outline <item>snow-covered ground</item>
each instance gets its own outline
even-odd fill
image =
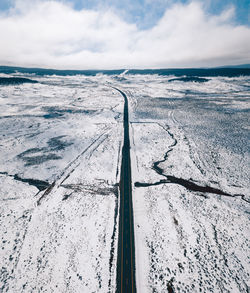
[[[131,148],[135,234],[137,292],[249,292],[249,195],[250,154],[249,149],[250,127],[249,117],[250,107],[250,77],[208,77],[209,81],[203,83],[175,81],[167,82],[175,76],[141,75],[125,75],[121,76],[31,76],[40,83],[6,86],[0,86],[0,226],[1,292],[115,292],[118,226],[118,187],[123,137],[123,97],[110,86],[117,87],[126,93],[129,99]],[[204,191],[192,191],[197,187]]]
[[[101,77],[89,79],[84,77],[65,78],[53,77],[39,79],[43,84],[22,85],[1,87],[0,91],[1,115],[0,123],[1,139],[0,145],[1,217],[1,248],[0,252],[1,274],[1,292],[113,292],[116,285],[117,234],[118,192],[120,153],[122,138],[122,121],[123,99],[116,91],[106,86]],[[33,179],[43,181],[51,186],[46,190],[40,190],[26,182],[16,180],[15,175],[22,179]]]
[[[134,182],[158,184],[144,187],[137,185],[133,191],[135,223],[137,286],[139,292],[249,292],[249,258],[250,252],[249,248],[250,152],[249,146],[250,78],[212,78],[207,83],[177,82],[168,83],[166,77],[142,76],[132,83],[124,86],[124,90],[130,92],[130,101],[134,112],[131,121],[133,177]],[[212,187],[211,191],[221,192],[227,195],[222,195],[217,193],[192,191],[193,183],[199,187]],[[155,161],[164,172],[161,176],[154,167]],[[168,183],[163,184],[159,181],[167,179]]]

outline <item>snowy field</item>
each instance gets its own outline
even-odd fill
[[[29,76],[40,83],[0,86],[0,226],[1,247],[0,254],[0,292],[115,292],[118,229],[119,193],[118,187],[123,137],[123,98],[112,86],[120,89],[129,97],[131,154],[135,231],[136,283],[138,292],[249,292],[249,229],[250,119],[250,77],[208,77],[208,81],[199,82],[171,80],[175,76],[141,75],[126,75],[116,76]]]
[[[143,76],[125,87],[130,94],[133,117],[131,117],[131,134],[133,138],[132,152],[133,156],[133,180],[137,183],[133,190],[134,201],[137,277],[138,292],[249,292],[249,208],[250,192],[249,188],[250,160],[249,148],[250,128],[249,114],[250,110],[250,78],[212,78],[204,83],[175,81],[168,84],[166,77],[147,77]],[[198,187],[204,188],[201,192],[191,190]],[[159,184],[149,186],[137,184],[142,183]],[[157,166],[161,168],[162,175],[157,172]]]
[[[96,77],[91,79],[80,77],[68,78],[51,77],[38,79],[42,83],[1,87],[1,117],[0,122],[1,136],[0,155],[1,205],[1,292],[103,292],[114,291],[116,268],[118,189],[117,185],[122,137],[122,121],[123,99],[119,94],[103,83],[103,78]],[[40,180],[51,187],[41,191],[35,186],[15,179],[18,178]]]

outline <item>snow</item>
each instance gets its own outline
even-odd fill
[[[148,77],[148,81],[141,82],[140,76],[137,84],[124,85],[123,90],[130,91],[131,110],[133,114],[131,126],[132,144],[132,168],[133,182],[155,183],[165,178],[153,170],[153,163],[164,159],[164,154],[168,152],[168,158],[159,165],[164,174],[191,181],[201,186],[208,186],[219,189],[232,195],[244,194],[246,201],[239,196],[234,197],[191,191],[182,186],[170,183],[146,187],[134,187],[133,192],[134,207],[137,285],[138,292],[248,292],[249,284],[249,212],[249,176],[250,156],[247,142],[250,134],[245,132],[248,123],[249,87],[247,91],[245,85],[249,85],[249,78],[242,79],[214,78],[205,84],[187,83],[170,83],[175,95],[169,94],[170,85],[161,77],[153,78]],[[228,108],[232,111],[228,118]]]
[[[2,248],[0,256],[1,260],[1,292],[106,292],[115,290],[116,282],[118,187],[119,178],[120,152],[122,140],[122,120],[123,100],[114,90],[106,86],[99,76],[90,81],[83,78],[43,77],[42,84],[1,87],[1,176],[1,236]],[[51,190],[40,191],[34,186],[14,180],[15,174],[24,179],[37,179],[51,183]]]
[[[167,82],[175,76],[141,75],[131,75],[127,71],[121,76],[33,76],[39,83],[0,87],[0,200],[1,248],[0,252],[1,272],[0,292],[115,292],[119,209],[119,192],[118,188],[123,138],[123,98],[112,86],[125,92],[129,100],[130,132],[135,238],[136,283],[138,292],[248,292],[249,285],[249,175],[250,167],[249,134],[250,77],[208,77],[209,81],[205,83],[187,82]],[[146,187],[135,187],[134,182],[153,184],[167,178],[162,175],[171,176],[204,187],[208,186],[232,196],[221,195],[214,193],[192,191],[179,184],[170,182]],[[15,174],[21,178],[41,180],[50,185],[49,189],[40,191],[28,183],[15,180]],[[152,165],[158,161],[164,175],[158,174]]]
[[[133,189],[134,200],[135,228],[136,242],[136,259],[138,267],[137,274],[139,292],[163,292],[170,282],[178,292],[216,292],[220,290],[231,292],[247,292],[248,265],[245,257],[248,251],[249,219],[246,213],[248,205],[239,198],[232,199],[210,194],[205,199],[202,194],[188,191],[184,187],[172,184]],[[138,181],[149,182],[159,181],[160,180],[151,174],[155,171],[150,168],[152,161],[162,158],[155,158],[157,154],[162,153],[157,146],[152,150],[154,139],[150,140],[149,132],[162,139],[161,144],[166,150],[169,145],[169,137],[165,139],[164,135],[156,132],[150,124],[132,124],[136,138],[133,153],[137,161],[134,165],[140,166],[133,175],[134,182]],[[178,138],[179,146],[175,148],[164,165],[164,172],[181,178],[192,179],[203,185],[217,185],[208,181],[209,177],[203,175],[188,155],[188,147]],[[237,192],[248,191],[237,188]],[[140,144],[140,150],[135,146]]]

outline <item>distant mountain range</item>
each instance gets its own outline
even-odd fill
[[[239,65],[229,65],[217,67],[218,68],[250,68],[250,64],[243,64]]]
[[[30,74],[42,76],[47,75],[58,75],[62,76],[71,75],[82,75],[93,76],[100,73],[108,75],[118,75],[123,73],[130,74],[153,74],[164,75],[187,76],[227,76],[231,77],[245,75],[250,75],[250,64],[241,64],[243,65],[231,66],[225,66],[213,68],[185,68],[155,69],[133,69],[127,70],[123,69],[115,70],[58,70],[54,69],[34,68],[30,68],[7,66],[0,66],[0,73],[11,74]]]

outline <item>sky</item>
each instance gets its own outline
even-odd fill
[[[0,56],[0,65],[52,68],[63,69],[98,69],[163,68],[207,67],[227,65],[236,65],[250,63],[250,0],[101,0],[0,0],[0,33],[1,37]]]

